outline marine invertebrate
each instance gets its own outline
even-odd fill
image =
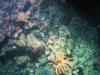
[[[44,21],[40,24],[39,29],[43,32],[48,32],[50,30],[49,21],[50,20],[45,20],[47,21]]]
[[[42,0],[29,0],[32,5],[33,3],[33,6],[38,7],[39,7],[39,5],[44,1]]]
[[[37,39],[33,34],[29,34],[27,37],[27,46],[32,47],[34,51],[35,49],[36,51],[40,49],[43,49],[45,47],[45,43]]]
[[[74,66],[76,68],[78,66],[82,65],[83,66],[83,70],[84,70],[84,75],[91,75],[91,74],[96,75],[96,74],[93,73],[95,71],[93,69],[94,60],[95,58],[94,58],[94,53],[95,53],[95,44],[94,43],[89,44],[90,42],[87,41],[80,38],[76,39],[76,43],[75,43],[75,46],[73,50],[73,56],[74,58],[73,59],[74,60],[73,63],[74,63]],[[93,40],[91,40],[92,42]],[[90,39],[87,39],[90,40]],[[93,38],[92,39],[93,39]],[[80,58],[79,58],[80,57]]]
[[[23,30],[21,28],[17,27],[16,30],[15,35],[14,33],[14,38],[18,38],[18,37],[22,32]]]
[[[20,46],[26,46],[26,39],[24,34],[21,34],[19,37],[19,39],[14,41],[15,43],[16,44]]]
[[[16,26],[15,27],[16,23],[15,25],[16,17],[17,13],[18,15],[18,6],[19,0],[15,1],[17,0],[2,0],[4,1],[0,1],[1,5],[0,3],[0,9],[2,12],[2,20],[0,20],[1,21],[0,24],[0,32],[9,37],[12,37],[13,32],[14,33]]]
[[[27,15],[23,12],[19,12],[18,17],[19,22],[20,21],[27,22],[28,16],[29,15]]]
[[[70,61],[70,58],[66,57],[63,52],[59,51],[55,51],[53,52],[52,52],[50,56],[47,58],[50,60],[55,64],[56,74],[58,75],[62,73],[64,73],[65,70],[70,71],[70,67],[71,69],[73,65],[72,64]]]
[[[17,38],[20,33],[22,32],[23,26],[20,25],[19,22],[21,23],[23,21],[24,22],[28,22],[28,20],[27,20],[29,17],[31,13],[31,11],[27,11],[25,12],[23,11],[26,6],[25,7],[25,3],[29,0],[2,0],[4,1],[0,1],[1,5],[0,6],[0,15],[1,13],[0,18],[2,18],[0,21],[0,32],[9,37],[13,37],[14,32],[15,33],[14,37]],[[19,26],[20,28],[20,30],[18,31],[14,31],[16,30],[16,26]]]
[[[5,36],[4,35],[0,33],[0,42],[2,42],[5,38]]]
[[[48,43],[45,53],[49,52],[48,57],[47,57],[49,61],[53,62],[55,64],[56,74],[58,75],[64,73],[66,72],[64,71],[68,71],[69,74],[70,72],[73,67],[73,65],[71,61],[69,60],[72,59],[66,56],[71,55],[71,50],[73,47],[73,40],[70,38],[66,38],[70,36],[70,35],[66,29],[65,30],[65,26],[61,26],[61,28],[59,28],[59,31],[57,30],[59,32],[55,32],[59,35],[58,36],[55,34],[56,35],[54,39],[52,40],[53,39],[48,39],[47,45]],[[50,37],[54,36],[52,32],[49,34],[53,36]],[[51,53],[50,51],[51,49]]]
[[[60,38],[55,38],[54,43],[55,44],[51,45],[49,43],[48,48],[52,50],[56,50],[57,52],[57,50],[61,51],[65,53],[65,55],[69,55],[68,54],[70,55],[71,54],[71,50],[73,47],[73,40],[71,39],[66,39],[66,37],[58,37]]]
[[[26,64],[30,61],[30,57],[25,55],[26,56],[20,56],[15,58],[16,62],[18,65],[22,65]]]
[[[36,51],[40,50],[38,49],[43,49],[45,45],[45,43],[37,39],[33,34],[28,34],[26,37],[25,34],[21,34],[19,37],[18,41],[17,39],[15,43],[20,46],[26,46],[31,47],[33,52]]]
[[[55,37],[51,40],[50,41],[54,41],[53,42],[52,46],[50,43],[48,46],[49,49],[53,50],[57,50],[58,52],[58,50],[64,52],[66,56],[67,55],[70,55],[71,54],[74,43],[73,38],[72,40],[71,35],[68,30],[67,27],[66,27],[62,25],[63,26],[60,26],[57,30],[55,27],[54,31],[49,32],[49,34],[51,37]],[[48,38],[48,42],[49,44],[49,39]]]
[[[6,14],[13,15],[18,12],[16,11],[18,10],[14,10],[17,8],[17,3],[20,1],[12,0],[2,0],[4,1],[0,1],[1,5],[0,4],[0,9],[6,12]]]

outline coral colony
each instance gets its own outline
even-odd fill
[[[65,9],[62,5],[67,1],[65,0],[0,0],[0,75],[100,75],[99,71],[94,70],[93,64],[94,62],[93,58],[96,48],[96,44],[94,43],[96,40],[96,34],[96,30],[95,29],[91,27],[87,27],[87,21],[79,16],[75,13],[72,11],[74,10],[70,5],[69,7]],[[87,35],[91,35],[92,36],[87,36]],[[93,34],[91,33],[95,33],[95,34]]]

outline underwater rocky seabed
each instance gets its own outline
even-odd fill
[[[2,22],[3,17],[1,15],[0,17],[1,21],[0,22],[0,75],[100,75],[100,63],[99,66],[94,64],[96,62],[96,58],[98,55],[97,51],[99,50],[97,42],[98,37],[97,36],[96,28],[95,27],[91,27],[88,22],[77,13],[70,4],[65,8],[55,1],[57,0],[29,0],[29,2],[24,2],[28,0],[18,0],[16,3],[16,0],[12,1],[10,0],[10,6],[9,5],[9,0],[6,3],[5,0],[1,2],[5,4],[5,6],[1,5],[0,8],[0,12],[6,12],[6,17],[10,14],[10,16],[14,16],[12,21],[12,18],[9,22],[9,18],[8,17],[7,21]],[[30,12],[31,10],[31,16],[29,15],[25,15]],[[9,8],[11,8],[12,12],[10,12],[9,13]],[[18,28],[20,29],[16,29],[16,26],[20,27]],[[26,16],[27,18],[22,18]],[[13,8],[13,4],[15,5]],[[4,23],[7,22],[7,24]],[[10,31],[9,32],[9,33],[6,32]],[[3,27],[2,25],[3,22]]]

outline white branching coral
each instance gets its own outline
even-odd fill
[[[65,55],[69,54],[70,56],[71,52],[71,51],[73,47],[73,39],[69,37],[71,37],[71,36],[67,28],[68,27],[66,27],[62,25],[59,29],[58,27],[58,30],[55,32],[51,32],[49,33],[51,37],[55,36],[53,40],[54,44],[53,42],[53,45],[51,45],[49,44],[48,48],[52,50],[57,50],[61,51],[65,53]]]
[[[16,62],[18,65],[22,65],[26,64],[31,60],[30,57],[25,55],[26,56],[23,56],[15,57]]]
[[[27,46],[32,47],[34,49],[38,49],[39,47],[39,49],[44,47],[45,45],[45,43],[37,39],[33,34],[29,34],[27,37]]]
[[[16,44],[20,46],[26,46],[30,47],[34,50],[43,49],[45,45],[45,43],[37,39],[33,34],[28,34],[26,37],[25,34],[21,34],[18,40],[16,40]]]
[[[21,34],[19,37],[18,41],[17,39],[15,43],[20,46],[26,46],[26,39],[24,34]]]
[[[73,43],[72,39],[68,39],[67,41],[66,37],[59,37],[59,38],[54,40],[54,44],[53,45],[49,45],[48,48],[50,48],[52,50],[57,50],[62,51],[66,54],[71,54],[71,50],[73,46],[72,45],[72,41]]]

